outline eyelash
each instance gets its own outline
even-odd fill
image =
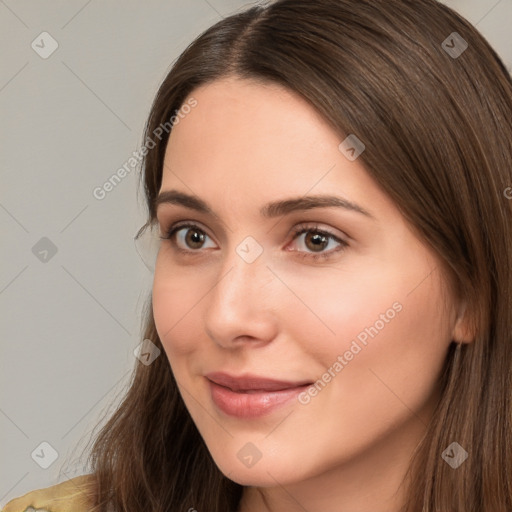
[[[298,252],[302,258],[309,258],[316,261],[329,259],[333,254],[344,250],[349,244],[332,233],[326,230],[320,229],[316,226],[309,226],[306,224],[300,224],[293,228],[293,240],[305,233],[311,232],[322,235],[339,243],[341,245],[336,249],[332,249],[329,251],[315,254],[310,252],[300,251],[292,251],[294,252]],[[175,224],[166,230],[166,236],[160,236],[160,240],[169,240],[174,247],[175,250],[182,254],[191,255],[201,250],[188,250],[177,247],[175,240],[173,240],[174,234],[185,228],[192,228],[208,236],[206,232],[196,224],[188,222],[190,223]]]

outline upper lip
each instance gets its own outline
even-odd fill
[[[313,383],[310,381],[305,380],[299,381],[284,381],[272,379],[250,374],[246,374],[239,376],[232,376],[223,372],[212,372],[205,375],[209,380],[235,391],[257,390],[268,391],[275,391],[293,388]]]

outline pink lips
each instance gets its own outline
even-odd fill
[[[239,377],[234,377],[222,372],[213,372],[205,375],[209,382],[212,399],[216,406],[228,415],[244,418],[252,418],[265,415],[294,398],[313,382],[309,381],[280,381],[247,374]]]

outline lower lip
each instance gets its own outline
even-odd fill
[[[218,408],[228,415],[235,416],[241,418],[254,418],[266,415],[295,398],[303,391],[308,388],[311,384],[293,388],[277,391],[262,391],[247,393],[239,392],[235,392],[228,388],[209,381],[212,399]]]

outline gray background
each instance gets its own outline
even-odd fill
[[[140,312],[151,288],[152,277],[135,250],[133,236],[145,220],[141,191],[137,197],[138,169],[134,169],[101,201],[93,196],[93,188],[102,186],[140,147],[143,126],[155,92],[174,60],[193,38],[221,18],[250,4],[235,0],[110,1],[82,0],[45,2],[0,0],[0,42],[3,60],[0,73],[1,141],[0,164],[3,185],[0,194],[0,223],[2,229],[0,287],[2,353],[1,360],[0,429],[1,433],[0,505],[35,488],[45,487],[83,473],[85,469],[75,459],[112,401],[120,398],[136,362],[133,350],[141,341]],[[451,0],[445,2],[469,19],[499,52],[510,70],[512,66],[510,31],[512,24],[512,0]],[[58,49],[45,60],[30,46],[34,40],[49,49],[49,39],[42,44],[37,36],[46,31],[58,42]],[[41,442],[49,443],[59,456],[46,470],[40,466],[51,461],[51,450]],[[58,252],[34,254],[49,247],[48,239]]]

